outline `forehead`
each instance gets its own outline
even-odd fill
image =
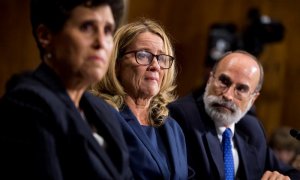
[[[231,78],[234,82],[243,84],[247,84],[247,85],[256,87],[259,81],[260,71],[259,72],[259,67],[256,61],[249,56],[245,54],[239,53],[233,53],[228,55],[223,59],[221,61],[216,69],[215,74],[218,76],[222,74],[224,74]]]
[[[131,47],[134,48],[142,48],[152,50],[157,50],[162,51],[164,46],[162,38],[158,35],[147,31],[148,32],[143,32],[137,35],[137,36],[133,42],[132,41]]]
[[[77,20],[84,20],[89,19],[94,20],[105,23],[109,23],[113,25],[114,25],[114,20],[112,12],[110,6],[106,5],[101,5],[93,7],[88,7],[81,5],[76,7],[71,11],[71,14],[70,19]]]

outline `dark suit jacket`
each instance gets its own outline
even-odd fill
[[[187,179],[188,175],[187,157],[185,139],[182,131],[178,124],[172,118],[168,117],[164,124],[159,129],[159,133],[163,138],[164,144],[168,152],[169,160],[171,168],[171,171],[155,149],[153,147],[148,137],[144,131],[136,118],[128,107],[129,106],[124,106],[121,111],[121,115],[122,115],[124,119],[121,124],[127,144],[129,149],[130,155],[130,162],[132,171],[136,179],[145,179],[154,180],[162,179],[167,180],[171,179],[176,180],[182,180]]]
[[[132,174],[129,168],[129,163],[128,150],[121,129],[119,122],[121,117],[119,113],[99,98],[95,97],[88,93],[84,94],[80,102],[80,106],[83,110],[88,121],[84,120],[58,79],[54,73],[43,63],[35,72],[12,79],[8,84],[8,90],[1,100],[0,107],[1,120],[0,125],[0,162],[1,168],[0,179],[39,179],[43,180],[52,179],[59,180],[68,179],[72,180],[77,179],[99,180],[106,179],[130,179]],[[94,138],[89,124],[93,124],[107,143],[106,149],[100,146],[98,142]]]
[[[178,100],[170,104],[169,108],[171,112],[171,116],[178,121],[184,131],[187,143],[188,158],[189,164],[196,172],[196,179],[224,179],[223,162],[222,151],[215,127],[213,122],[206,113],[204,107],[202,96],[197,96],[189,95]],[[268,148],[263,128],[260,122],[255,116],[247,114],[236,124],[235,129],[234,140],[237,146],[239,157],[239,165],[236,179],[248,180],[260,180],[265,170],[278,171],[295,179],[300,179],[300,173],[288,166],[283,164],[277,160],[271,150]]]

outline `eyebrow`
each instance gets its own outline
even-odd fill
[[[220,74],[218,78],[219,78],[219,81],[221,77],[226,78],[227,81],[230,81],[230,87],[233,83],[232,79],[227,75],[225,74]],[[236,87],[240,86],[238,87],[248,88],[246,89],[250,90],[250,87],[246,84],[240,83],[236,83]]]

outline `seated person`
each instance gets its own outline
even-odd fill
[[[233,52],[228,52],[216,63],[211,72],[204,93],[197,96],[190,95],[182,98],[174,102],[169,105],[171,116],[178,121],[184,131],[187,143],[188,157],[189,165],[196,171],[196,179],[251,179],[255,180],[260,179],[300,179],[300,172],[280,162],[275,156],[268,146],[264,131],[262,126],[255,116],[246,114],[252,106],[258,96],[262,86],[263,80],[263,69],[261,65],[255,57],[247,52],[238,50]]]
[[[290,127],[280,127],[276,129],[272,133],[269,139],[269,144],[270,146],[273,150],[277,158],[283,162],[287,164],[293,165],[294,161],[296,160],[296,156],[299,154],[300,150],[300,142],[290,135]]]
[[[118,26],[124,4],[123,0],[31,0],[31,20],[33,33],[41,55],[41,63],[33,72],[16,76],[9,81],[5,95],[1,98],[0,107],[1,120],[0,131],[0,162],[1,168],[0,179],[53,180],[98,179],[132,179],[132,174],[129,165],[128,152],[119,122],[122,118],[117,111],[104,101],[85,91],[88,87],[102,79],[107,70],[112,49],[114,29]]]
[[[168,110],[166,105],[174,99],[173,91],[175,87],[176,69],[173,50],[169,39],[163,29],[156,23],[150,20],[142,19],[141,20],[125,25],[118,30],[114,38],[114,48],[108,72],[103,81],[93,88],[94,93],[105,99],[119,110],[124,119],[121,123],[130,154],[130,166],[136,179],[188,179],[188,169],[185,139],[182,130],[175,120],[168,116]]]

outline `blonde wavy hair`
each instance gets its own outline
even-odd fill
[[[132,23],[127,24],[119,28],[116,32],[114,36],[114,47],[112,53],[108,70],[102,81],[93,86],[91,90],[93,94],[102,98],[117,109],[120,110],[125,103],[126,90],[125,90],[120,82],[116,69],[120,60],[127,49],[134,41],[139,34],[146,32],[150,32],[157,35],[162,38],[164,45],[164,53],[170,55],[174,57],[174,51],[171,42],[169,38],[163,29],[159,24],[152,20],[143,18],[139,20]],[[177,74],[176,64],[174,60],[172,67],[169,69],[164,69],[165,73],[162,81],[161,88],[158,94],[151,99],[149,110],[149,117],[150,121],[149,123],[153,126],[159,126],[163,124],[165,120],[169,113],[167,108],[167,104],[175,100],[176,96],[174,91],[176,86],[175,81]]]

